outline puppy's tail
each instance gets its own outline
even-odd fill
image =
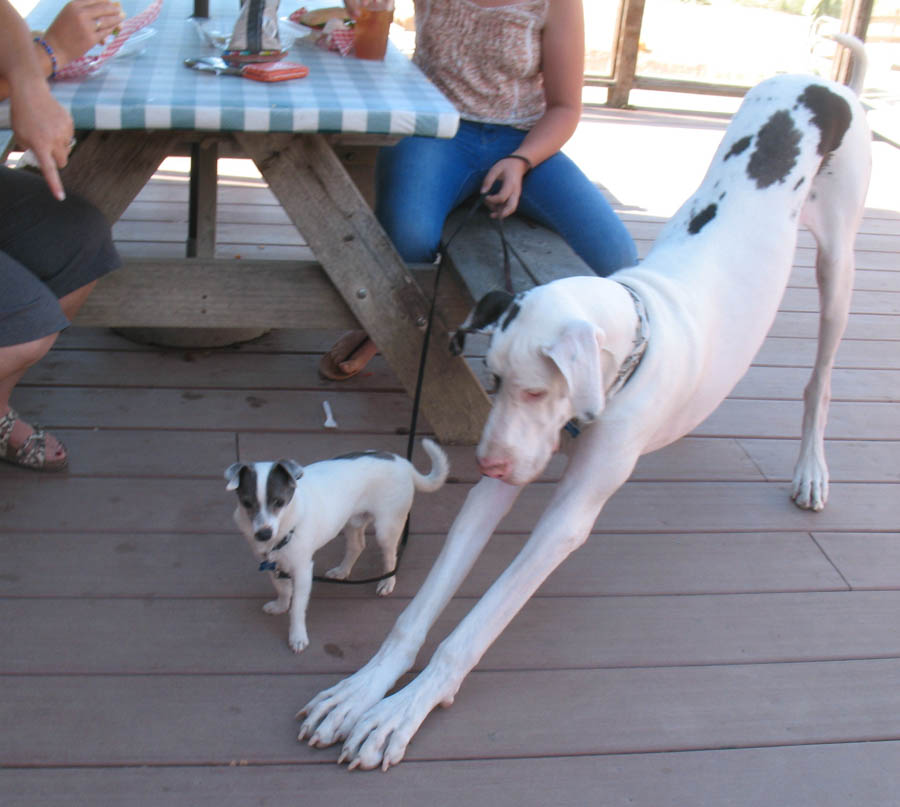
[[[829,35],[832,39],[851,51],[852,57],[852,67],[848,85],[858,97],[862,93],[868,61],[864,43],[856,37],[848,34],[837,33]]]
[[[449,472],[449,461],[444,451],[432,440],[424,437],[422,444],[424,449],[431,459],[432,467],[428,475],[421,474],[411,464],[411,473],[416,489],[425,492],[433,492],[437,490],[444,484]]]

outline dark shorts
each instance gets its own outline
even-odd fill
[[[86,201],[72,194],[61,203],[53,197],[43,177],[30,171],[0,166],[0,347],[33,341],[60,331],[70,324],[60,308],[58,300],[117,268],[121,262],[112,241],[110,227],[101,213]]]

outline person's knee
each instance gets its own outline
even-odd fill
[[[71,232],[75,233],[83,245],[83,249],[86,254],[99,252],[111,239],[111,228],[105,217],[96,206],[76,194],[69,194],[64,202]]]

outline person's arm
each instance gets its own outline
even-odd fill
[[[73,126],[71,118],[52,96],[46,81],[45,71],[27,25],[7,0],[0,0],[0,76],[5,78],[9,91],[12,126],[17,143],[32,150],[54,196],[62,201],[65,196],[57,168],[66,165],[69,145],[73,134]]]
[[[32,41],[32,46],[43,69],[43,75],[49,78],[55,69],[60,69],[81,56],[91,48],[103,42],[116,28],[125,16],[119,3],[112,0],[73,0],[64,6],[46,31],[38,34],[47,44],[52,52],[53,56],[40,44]],[[0,73],[0,101],[10,96],[10,89],[5,73]],[[12,33],[7,27],[6,16],[3,16],[2,41],[6,42],[5,36]],[[18,14],[13,11],[17,19]]]
[[[574,133],[580,119],[584,68],[584,30],[582,0],[551,0],[546,24],[542,34],[542,70],[546,107],[545,113],[529,132],[515,153],[526,159],[506,158],[498,161],[486,175],[481,191],[486,194],[498,179],[502,183],[497,193],[486,198],[493,216],[503,218],[513,213],[518,205],[524,175],[528,170],[558,152]]]
[[[12,127],[17,143],[33,152],[55,197],[62,200],[65,193],[57,170],[66,164],[71,140],[74,132],[71,117],[52,96],[46,79],[54,69],[49,51],[35,41],[27,25],[8,0],[0,0],[0,99],[9,98]],[[58,69],[104,39],[121,20],[123,15],[119,6],[107,0],[73,0],[60,13],[42,37],[56,58]]]

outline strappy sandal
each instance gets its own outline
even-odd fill
[[[341,381],[351,378],[364,369],[364,365],[350,372],[343,370],[339,365],[352,359],[355,354],[365,345],[369,338],[364,330],[353,330],[342,335],[334,345],[322,358],[319,365],[319,373],[323,378],[336,381]]]
[[[20,420],[18,415],[11,407],[7,414],[0,418],[0,459],[23,468],[42,471],[58,471],[64,469],[67,465],[68,459],[66,455],[59,459],[47,459],[46,450],[47,431],[37,426],[32,426],[33,431],[19,447],[11,446],[9,442],[15,423]],[[65,453],[65,446],[57,440],[57,441]]]

